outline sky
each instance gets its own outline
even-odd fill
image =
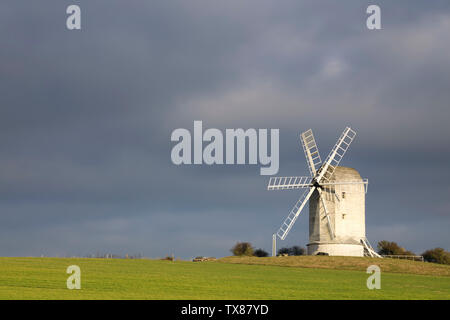
[[[343,129],[350,125],[358,135],[340,164],[355,168],[370,181],[366,198],[366,233],[373,246],[380,240],[394,241],[417,254],[434,247],[449,249],[450,197],[450,53],[450,3],[446,1],[360,1],[236,0],[221,1],[199,0],[144,1],[130,0],[50,1],[3,0],[0,5],[0,256],[66,256],[102,253],[137,254],[155,258],[173,254],[181,258],[230,255],[230,248],[238,241],[247,241],[270,252],[272,237],[302,192],[297,190],[275,192],[265,190],[269,177],[259,175],[259,165],[174,165],[171,160],[171,132],[179,127],[192,131],[195,119],[203,121],[203,128],[275,128],[280,130],[280,176],[308,175],[308,170],[298,134],[312,127],[323,159],[333,146]],[[308,244],[308,211],[304,210],[285,241],[278,241],[278,247]],[[81,30],[66,29],[66,8],[73,3],[81,7]],[[371,4],[380,5],[382,30],[368,30],[366,8]]]

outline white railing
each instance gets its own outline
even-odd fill
[[[382,257],[396,259],[403,259],[416,261],[420,261],[424,262],[424,258],[423,256],[409,255],[382,255]]]

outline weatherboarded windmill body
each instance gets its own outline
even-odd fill
[[[285,239],[307,202],[309,201],[309,235],[308,254],[313,255],[323,253],[335,256],[366,256],[379,257],[367,241],[365,233],[365,195],[367,191],[368,179],[362,179],[358,171],[352,168],[338,166],[356,135],[355,131],[347,126],[324,162],[322,162],[311,128],[302,133],[300,137],[310,173],[310,176],[285,177],[273,177],[269,179],[268,190],[306,189],[289,214],[274,237],[274,252],[276,247],[275,242],[277,235],[281,240]]]

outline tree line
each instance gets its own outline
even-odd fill
[[[268,252],[261,248],[255,249],[250,242],[238,242],[229,250],[236,256],[248,256],[265,257],[270,256]],[[306,255],[306,249],[302,247],[298,246],[293,246],[291,247],[284,247],[278,250],[278,255],[284,255],[295,256]]]
[[[255,249],[250,242],[238,242],[229,250],[236,256],[245,256],[268,257],[269,253],[261,248]],[[394,242],[384,240],[377,243],[378,254],[383,255],[394,255],[417,256],[414,252],[407,250]],[[442,264],[450,264],[450,252],[438,247],[439,248],[430,249],[425,251],[420,255],[424,257],[424,261]],[[306,249],[300,246],[293,246],[291,247],[284,247],[278,250],[277,254],[280,255],[297,256],[306,255]]]

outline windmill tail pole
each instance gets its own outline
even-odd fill
[[[277,235],[275,234],[273,234],[272,239],[272,257],[276,257],[276,239]]]

